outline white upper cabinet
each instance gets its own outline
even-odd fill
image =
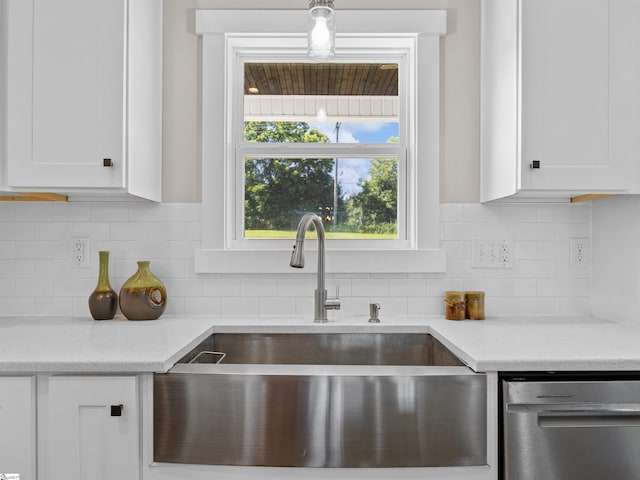
[[[157,201],[161,198],[162,34],[162,0],[4,0],[6,37],[6,111],[5,184],[14,190],[47,189],[64,192],[107,193],[127,193]]]
[[[481,201],[489,201],[514,195],[529,196],[555,195],[567,197],[586,193],[629,192],[636,188],[639,147],[637,134],[640,124],[638,94],[639,34],[640,2],[632,0],[482,0],[482,148]]]

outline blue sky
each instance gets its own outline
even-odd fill
[[[341,122],[338,139],[340,143],[386,143],[390,137],[398,137],[398,123],[392,122]],[[348,197],[360,191],[358,184],[360,179],[367,178],[371,160],[362,158],[340,158],[339,163],[339,183],[345,196]],[[309,122],[310,128],[315,128],[329,137],[332,142],[336,142],[336,122]]]

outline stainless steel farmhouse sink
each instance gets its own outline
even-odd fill
[[[166,373],[154,375],[154,462],[221,465],[315,467],[401,467],[472,466],[486,464],[486,376],[470,370],[432,336],[427,334],[365,333],[329,334],[213,334]]]

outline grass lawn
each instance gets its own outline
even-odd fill
[[[279,239],[295,239],[296,231],[290,231],[258,230],[245,230],[245,238]],[[393,239],[397,238],[395,234],[370,234],[346,232],[325,232],[326,238],[331,239]],[[307,232],[306,237],[311,238],[315,238],[315,231],[311,231]]]

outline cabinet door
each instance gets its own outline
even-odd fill
[[[6,0],[8,55],[7,111],[9,120],[7,127],[7,184],[13,187],[123,187],[125,48],[126,0]],[[111,159],[113,167],[104,167],[103,159]]]
[[[140,470],[139,449],[139,410],[137,396],[137,378],[132,376],[116,377],[89,377],[53,376],[49,382],[47,443],[47,464],[44,468],[49,479],[84,480],[138,479]],[[119,416],[111,416],[119,410],[118,405],[123,405]],[[116,411],[112,412],[112,406],[116,406]]]
[[[610,70],[610,53],[616,30],[610,19],[610,8],[617,0],[521,0],[521,95],[521,158],[522,188],[537,190],[584,190],[591,191],[624,189],[629,187],[628,165],[612,145],[611,126],[615,124],[614,112],[611,107],[611,96],[622,92],[615,92]],[[540,161],[540,169],[531,169],[530,164],[535,160]]]
[[[36,429],[35,422],[36,418],[35,381],[34,377],[0,377],[0,473],[19,473],[21,480],[36,480]]]

